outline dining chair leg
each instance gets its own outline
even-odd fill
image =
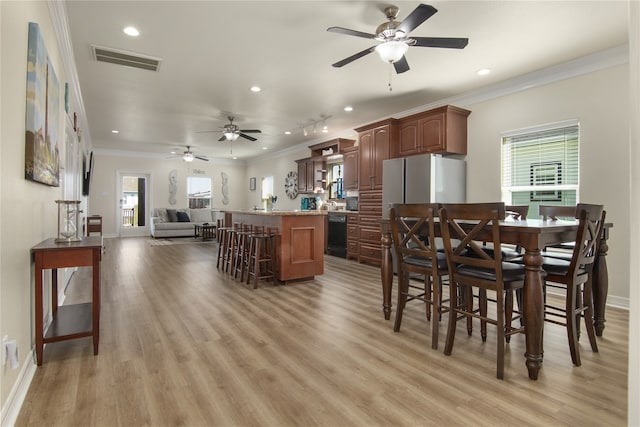
[[[505,297],[505,330],[506,336],[505,338],[507,343],[509,343],[511,338],[510,332],[512,329],[513,307],[513,291],[507,291]]]
[[[464,296],[464,301],[466,302],[467,310],[469,313],[473,312],[473,302],[474,300],[472,287],[470,286],[458,285],[462,287],[462,291],[461,291]],[[467,331],[469,336],[473,335],[472,334],[473,328],[473,320],[471,316],[466,316],[467,324]]]
[[[487,307],[487,294],[486,289],[479,289],[479,313],[482,317],[480,322],[481,324],[481,337],[483,342],[486,342],[487,338],[487,321],[483,319],[483,318],[487,318],[488,314]],[[500,313],[502,312],[497,312]]]
[[[588,281],[584,285],[584,296],[583,296],[586,309],[583,315],[585,322],[585,327],[587,332],[591,347],[593,352],[598,352],[598,348],[596,338],[595,328],[594,321],[594,312],[592,296],[592,281],[590,276]]]
[[[398,276],[398,298],[396,310],[396,315],[394,325],[394,332],[399,332],[402,319],[403,311],[406,305],[408,288],[408,273],[402,271]]]
[[[440,303],[441,299],[440,293],[438,288],[438,284],[432,283],[431,279],[429,279],[428,284],[429,289],[433,288],[433,292],[429,292],[429,300],[430,298],[433,304],[426,304],[428,308],[430,305],[434,306],[433,307],[431,319],[432,325],[432,349],[438,349],[439,327],[439,318],[437,317],[441,311]]]
[[[576,326],[576,293],[573,284],[568,284],[566,294],[566,304],[565,308],[567,333],[572,361],[575,366],[581,366],[581,362],[578,345],[577,327],[579,327],[579,322]]]
[[[497,369],[497,379],[504,379],[504,363],[505,341],[505,325],[504,292],[497,292],[496,298],[497,320]],[[486,297],[486,291],[485,293],[485,299]]]
[[[467,301],[462,298],[463,289],[456,283],[449,283],[450,294],[449,315],[447,332],[444,353],[446,355],[452,355],[452,349],[455,336],[458,314],[456,310],[459,306],[466,305]]]
[[[424,281],[425,299],[433,301],[432,298],[432,293],[431,289],[432,285],[430,276],[425,276]],[[427,303],[425,305],[425,312],[427,320],[430,321],[431,319],[431,304]]]

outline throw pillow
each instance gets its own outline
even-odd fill
[[[167,213],[167,209],[163,208],[158,208],[157,214],[158,212],[158,217],[160,218],[161,222],[169,222],[169,218]]]
[[[177,213],[176,209],[166,209],[168,217],[169,222],[178,222]]]
[[[178,211],[177,214],[177,222],[190,222],[190,219],[187,213]]]

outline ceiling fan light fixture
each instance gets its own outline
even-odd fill
[[[183,155],[183,160],[186,162],[192,162],[194,160],[194,156],[193,153],[188,152]]]
[[[235,141],[239,136],[237,133],[233,132],[224,132],[224,135],[227,140],[231,141]]]
[[[401,41],[390,40],[383,43],[377,45],[375,49],[382,61],[388,63],[393,63],[401,59],[407,51],[409,46],[405,42]]]

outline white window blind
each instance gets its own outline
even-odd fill
[[[579,125],[575,122],[550,127],[503,135],[502,142],[502,182],[503,198],[508,204],[529,205],[529,217],[536,218],[538,204],[567,205],[574,205],[578,202],[579,176]]]

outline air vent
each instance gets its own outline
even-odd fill
[[[155,58],[150,56],[142,55],[137,53],[91,45],[92,52],[94,59],[100,62],[105,62],[132,67],[147,70],[158,72],[161,60],[160,58]]]

